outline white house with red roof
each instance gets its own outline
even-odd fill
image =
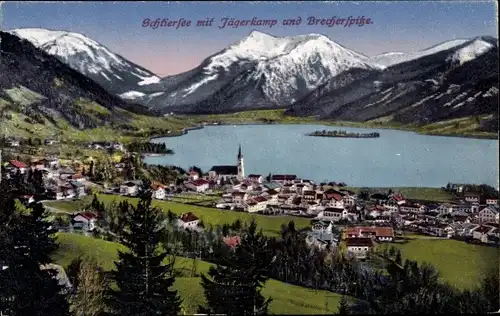
[[[406,202],[406,201],[405,197],[401,194],[392,194],[390,198],[389,197],[389,201],[397,203],[399,205],[405,204]]]
[[[87,231],[92,231],[94,230],[96,226],[97,216],[95,213],[91,212],[82,212],[75,214],[71,222],[72,224],[73,229]]]
[[[342,194],[336,193],[326,192],[328,193],[324,193],[324,199],[328,201],[327,205],[330,207],[335,208],[344,208],[344,203]]]
[[[165,190],[166,186],[162,184],[157,182],[153,182],[151,185],[152,194],[152,198],[154,199],[158,199],[160,200],[165,199],[166,193],[165,195]]]
[[[247,206],[246,208],[247,212],[252,213],[263,211],[266,209],[269,202],[268,199],[262,196],[257,196],[252,198],[247,201]]]
[[[6,168],[8,170],[9,170],[12,175],[13,175],[17,174],[18,170],[21,174],[24,174],[26,171],[27,166],[23,163],[17,160],[10,160]]]
[[[196,192],[204,192],[209,189],[209,181],[202,179],[197,179],[199,180],[194,180],[186,183],[185,185],[187,188]]]
[[[178,223],[179,227],[186,229],[195,229],[198,225],[200,220],[199,219],[194,213],[190,212],[182,214],[179,218]]]
[[[235,191],[231,193],[232,201],[232,202],[237,204],[241,204],[247,200],[248,198],[248,194],[247,192]]]

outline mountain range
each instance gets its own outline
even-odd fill
[[[470,39],[455,39],[418,52],[407,53],[391,52],[369,57],[349,49],[331,40],[324,35],[314,34],[285,37],[277,37],[253,30],[248,36],[202,61],[200,65],[184,73],[162,78],[114,53],[102,45],[80,34],[76,33],[38,29],[17,29],[9,33],[23,38],[99,84],[108,91],[130,102],[138,103],[158,113],[170,112],[196,114],[221,113],[255,109],[273,109],[282,108],[292,115],[316,115],[323,118],[343,120],[362,121],[384,119],[404,123],[423,124],[460,117],[483,114],[498,114],[498,39],[484,36]]]

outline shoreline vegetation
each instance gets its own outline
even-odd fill
[[[187,134],[189,131],[201,129],[207,126],[244,125],[304,124],[359,128],[371,128],[395,130],[418,133],[422,135],[482,139],[487,139],[498,140],[498,134],[493,132],[478,131],[477,118],[471,117],[467,117],[434,123],[422,126],[411,124],[405,125],[392,121],[390,117],[382,118],[364,122],[322,120],[312,116],[303,117],[287,116],[282,108],[277,110],[254,110],[225,114],[199,115],[175,115],[176,118],[191,123],[191,126],[185,127],[177,131],[172,131],[167,134],[156,133],[149,138],[177,137]],[[479,118],[482,119],[488,119],[492,116],[490,115]]]
[[[306,136],[324,137],[341,138],[377,138],[381,136],[378,132],[368,133],[350,133],[346,131],[338,130],[329,131],[325,130],[321,130],[323,131],[315,131],[311,133],[307,133]]]

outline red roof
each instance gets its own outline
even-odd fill
[[[71,179],[82,179],[83,178],[82,174],[75,174],[71,176]]]
[[[190,212],[186,213],[185,213],[180,216],[180,219],[185,223],[193,222],[194,221],[199,220],[199,219],[194,213]]]
[[[239,236],[234,236],[230,237],[225,237],[224,236],[223,241],[228,247],[233,248],[240,244],[241,239],[240,238]]]
[[[396,201],[401,201],[405,200],[404,196],[400,194],[396,195],[393,195],[391,198]]]
[[[343,198],[340,194],[336,193],[325,193],[325,198],[328,200],[332,200],[341,201]]]
[[[191,181],[192,184],[198,187],[199,186],[205,185],[210,183],[206,180],[202,179],[198,179],[198,180]]]
[[[258,202],[263,202],[267,201],[267,199],[261,196],[258,196],[252,199],[255,201]]]
[[[91,212],[81,212],[83,213],[78,213],[77,216],[79,215],[89,220],[95,218],[97,218],[97,215],[95,213]]]
[[[164,189],[165,189],[166,186],[158,182],[153,182],[151,185],[151,187],[153,190]]]
[[[10,160],[9,163],[13,166],[17,168],[26,168],[26,165],[23,163],[17,160]]]
[[[237,192],[232,192],[232,196],[243,196],[247,193],[243,192],[235,191]]]

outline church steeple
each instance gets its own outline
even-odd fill
[[[241,149],[241,145],[240,143],[239,147],[237,159],[237,165],[238,177],[241,179],[243,179],[245,175],[244,174],[244,164],[243,157]]]

